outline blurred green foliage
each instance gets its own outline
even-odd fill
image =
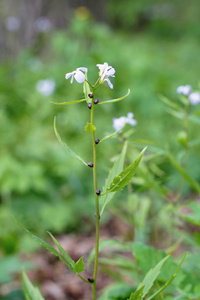
[[[3,62],[0,69],[0,96],[1,110],[0,114],[1,138],[0,174],[1,188],[1,200],[0,221],[5,226],[0,227],[0,246],[5,254],[24,249],[25,238],[12,221],[8,213],[10,210],[28,228],[41,233],[48,229],[56,233],[77,230],[78,226],[84,222],[84,231],[89,230],[93,208],[91,181],[91,171],[69,157],[59,144],[53,131],[53,119],[56,114],[59,131],[73,150],[87,161],[91,161],[91,142],[84,131],[84,127],[89,118],[89,111],[85,103],[62,108],[54,105],[49,101],[63,102],[82,98],[82,89],[76,82],[72,85],[64,79],[65,74],[80,66],[89,67],[89,80],[98,78],[96,64],[106,61],[117,70],[114,81],[114,91],[105,86],[97,96],[102,100],[123,96],[131,88],[131,95],[125,100],[114,105],[99,106],[96,118],[97,133],[100,139],[106,134],[112,132],[112,118],[125,115],[130,111],[134,112],[138,124],[134,133],[134,138],[147,139],[152,141],[153,146],[168,145],[174,152],[179,151],[175,135],[170,133],[180,130],[182,123],[166,113],[164,104],[159,100],[159,93],[176,100],[176,88],[183,83],[197,87],[200,63],[197,18],[191,18],[196,2],[187,12],[183,11],[177,23],[178,5],[169,2],[176,15],[171,19],[146,21],[142,32],[130,28],[137,28],[144,13],[145,1],[137,2],[127,1],[121,10],[122,1],[109,1],[107,8],[110,16],[109,20],[111,24],[117,24],[120,13],[120,31],[115,31],[105,24],[98,24],[90,19],[72,18],[68,30],[49,32],[44,39],[39,38],[32,47],[21,52],[17,59]],[[99,148],[99,181],[103,186],[108,164],[112,165],[110,159],[119,152],[121,147],[116,139]],[[39,79],[53,78],[56,83],[55,93],[48,97],[41,95],[35,87]],[[199,158],[199,146],[192,151],[190,162],[192,175],[198,177],[200,172],[196,163]],[[172,169],[165,160],[161,165],[169,174]],[[195,136],[193,124],[190,126],[190,135]],[[187,19],[186,12],[192,22],[186,22],[183,16]],[[177,25],[181,34],[177,34],[174,29]]]

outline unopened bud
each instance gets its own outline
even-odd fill
[[[91,109],[92,105],[92,103],[88,103],[88,108]]]
[[[91,98],[93,98],[93,94],[91,93],[87,95]]]
[[[98,144],[100,141],[100,139],[95,139],[95,144]]]
[[[90,277],[87,278],[90,283],[93,283],[94,281],[94,279]]]
[[[92,168],[93,167],[93,163],[89,162],[88,161],[87,165]]]
[[[96,194],[99,195],[101,194],[101,191],[100,190],[96,190]]]
[[[95,99],[94,102],[94,104],[97,104],[99,101],[99,99]]]

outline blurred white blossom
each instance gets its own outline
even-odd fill
[[[179,86],[177,89],[177,93],[180,94],[187,96],[192,92],[192,87],[190,85],[186,85],[184,86]]]
[[[108,63],[106,62],[103,64],[98,64],[96,65],[99,69],[100,70],[99,73],[100,78],[99,83],[102,84],[106,81],[107,81],[110,88],[113,89],[113,85],[108,77],[115,77],[115,70],[112,66],[108,66]]]
[[[200,93],[198,92],[194,92],[190,94],[188,98],[191,104],[194,105],[198,104],[200,101]]]
[[[8,17],[5,21],[5,26],[7,30],[11,31],[15,31],[19,30],[21,23],[21,22],[18,18],[14,16],[12,16]]]
[[[133,126],[137,125],[137,122],[134,118],[133,120],[134,114],[131,112],[130,111],[127,115],[127,117],[123,116],[119,118],[113,118],[113,128],[117,131],[121,129],[125,124],[131,124],[129,125]],[[123,130],[119,131],[122,132],[122,131]]]
[[[39,32],[47,32],[51,29],[52,25],[50,20],[46,17],[41,17],[36,20],[34,26],[35,24],[35,29]]]
[[[40,94],[44,95],[45,96],[49,96],[54,93],[56,87],[56,83],[55,83],[54,79],[48,78],[50,79],[40,80],[36,83],[36,88]]]
[[[87,72],[87,68],[83,67],[79,67],[81,68],[77,68],[75,71],[68,73],[65,75],[65,79],[67,79],[71,77],[70,83],[72,84],[75,77],[75,80],[79,83],[81,83],[85,81],[85,74],[83,74],[83,72]]]

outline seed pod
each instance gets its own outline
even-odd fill
[[[93,163],[89,162],[88,161],[87,165],[92,168],[93,167]]]
[[[91,109],[92,105],[92,103],[88,103],[88,108]]]
[[[100,190],[96,190],[96,194],[99,195],[101,194],[101,191]]]
[[[98,144],[100,141],[100,139],[95,139],[95,144]]]
[[[93,94],[91,93],[87,95],[91,98],[93,98]]]
[[[94,281],[94,279],[90,277],[88,277],[87,280],[91,283],[95,282]]]
[[[99,101],[99,99],[95,99],[94,102],[94,104],[97,104]]]

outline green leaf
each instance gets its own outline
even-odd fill
[[[175,168],[189,184],[194,190],[200,194],[200,185],[187,173],[183,167],[179,165],[179,164],[176,160],[172,154],[169,150],[169,148],[167,151],[168,157],[171,163]]]
[[[159,97],[162,102],[166,104],[170,107],[174,109],[181,110],[183,109],[178,105],[172,101],[170,100],[166,97],[160,94]]]
[[[138,156],[135,161],[128,166],[128,167],[115,177],[109,187],[106,191],[106,192],[102,194],[102,196],[108,193],[119,191],[123,189],[128,183],[134,175],[144,154],[147,148],[148,147],[145,147]]]
[[[75,264],[73,268],[74,273],[77,273],[78,274],[84,271],[85,267],[85,264],[83,260],[83,257],[81,257]]]
[[[126,299],[129,300],[142,300],[143,298],[143,291],[145,286],[143,286],[138,290],[136,290],[133,294],[132,292],[130,298]]]
[[[102,139],[100,140],[99,144],[105,141],[114,136],[122,130],[125,125],[123,127],[113,133],[106,136]]]
[[[58,105],[67,105],[71,104],[80,103],[88,100],[90,98],[86,98],[84,99],[76,100],[68,102],[63,102],[59,103],[53,102],[51,100],[51,103]]]
[[[53,241],[54,241],[60,252],[66,261],[73,267],[74,267],[75,263],[74,261],[67,253],[62,247],[60,244],[50,232],[47,233],[51,236],[51,237]]]
[[[83,85],[83,89],[84,97],[85,97],[87,102],[89,102],[92,100],[88,97],[88,93],[89,94],[93,93],[91,92],[89,83],[86,81],[87,80],[87,73],[85,73],[85,78],[86,80],[84,81]]]
[[[168,108],[167,111],[168,113],[175,117],[179,119],[184,119],[184,115],[185,116],[183,112],[179,111],[177,111],[173,109]]]
[[[67,144],[63,142],[56,128],[56,116],[54,119],[54,130],[57,138],[66,151],[73,157],[77,159],[83,163],[83,164],[87,166],[87,163],[79,156],[69,148]]]
[[[87,125],[85,127],[85,131],[88,132],[92,132],[96,130],[96,128],[92,123],[88,123],[87,121]]]
[[[192,224],[199,227],[200,225],[200,205],[196,202],[191,202],[189,206],[189,207],[192,211],[192,213],[186,215],[182,215],[178,210],[177,213],[181,218],[185,220],[191,224]],[[188,210],[188,205],[187,208]]]
[[[103,193],[105,193],[108,188],[117,174],[123,170],[123,167],[126,153],[127,149],[127,140],[124,144],[121,154],[115,162],[112,168],[109,173],[108,177],[106,180],[105,185],[103,188]],[[114,193],[106,194],[105,195],[100,197],[100,214],[101,216],[103,212],[106,205],[110,202],[113,197],[115,193],[113,192]]]
[[[146,300],[151,300],[155,298],[158,295],[165,289],[170,285],[177,275],[178,272],[183,262],[184,261],[187,254],[186,252],[178,267],[176,271],[164,285],[155,293]]]
[[[57,250],[55,249],[49,244],[45,241],[33,234],[27,229],[22,226],[14,217],[15,216],[11,215],[15,222],[26,232],[32,237],[36,240],[44,247],[48,250],[54,255],[58,257],[63,263],[71,269],[72,269],[71,265],[68,264],[63,258]]]
[[[154,268],[149,270],[144,279],[139,285],[137,289],[138,291],[141,287],[145,286],[143,292],[143,298],[146,295],[152,286],[156,278],[157,278],[164,263],[169,257],[170,256],[167,256],[161,260]]]
[[[22,280],[24,293],[26,300],[44,300],[44,299],[39,290],[37,287],[34,287],[30,280],[28,278],[25,272],[23,270],[22,275]]]
[[[124,96],[119,98],[114,99],[101,102],[97,103],[100,104],[107,104],[117,102],[122,100],[127,97],[130,93],[130,89],[128,89],[128,93]]]

